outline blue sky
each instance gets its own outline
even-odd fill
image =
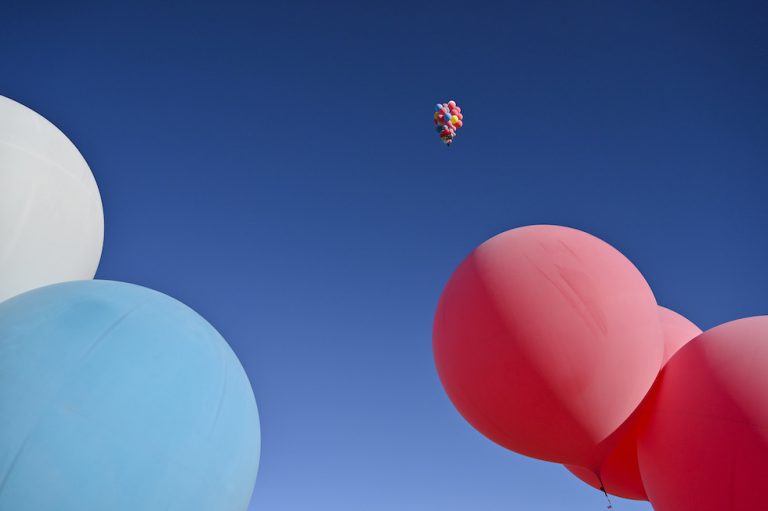
[[[101,188],[107,229],[99,277],[134,282],[166,292],[195,308],[224,334],[246,368],[259,403],[263,429],[262,466],[250,509],[339,511],[592,510],[605,508],[603,498],[558,466],[526,459],[492,444],[463,421],[442,392],[431,358],[431,323],[438,296],[451,271],[472,248],[494,234],[522,224],[557,223],[584,229],[619,247],[644,272],[660,301],[707,329],[724,321],[768,312],[768,203],[768,7],[757,2],[288,2],[49,3],[4,1],[0,23],[0,92],[36,110],[58,125],[85,155]],[[466,121],[452,149],[445,149],[432,129],[433,104],[453,98],[462,106]],[[651,506],[621,501],[615,509],[646,510]]]

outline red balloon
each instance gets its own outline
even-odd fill
[[[733,511],[765,508],[765,493],[768,480],[768,362],[768,316],[758,316],[735,321],[713,328],[691,341],[673,357],[662,372],[652,395],[653,413],[638,442],[638,454],[643,481],[649,498],[656,511]]]
[[[604,489],[610,494],[629,499],[640,500],[648,500],[641,478],[637,456],[637,441],[643,425],[651,410],[647,405],[646,399],[633,414],[612,436],[615,446],[602,459],[596,473],[588,469],[566,464],[566,468],[583,481],[597,489],[601,489],[601,479]],[[664,364],[685,344],[701,333],[700,329],[686,318],[670,310],[660,306],[659,311],[664,342]]]
[[[444,289],[436,313],[433,332],[433,350],[439,376],[448,395],[461,414],[485,436],[515,452],[546,460],[596,468],[599,461],[597,446],[607,439],[633,412],[647,392],[661,367],[663,344],[656,302],[646,281],[632,263],[610,245],[586,233],[565,227],[541,225],[513,229],[490,239],[473,251],[459,266]]]

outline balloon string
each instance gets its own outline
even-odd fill
[[[600,490],[604,493],[607,503],[607,509],[613,509],[611,500],[605,488],[604,484],[600,475],[596,474],[600,483]]]

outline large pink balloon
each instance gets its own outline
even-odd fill
[[[595,468],[599,460],[599,447],[629,416],[647,393],[661,366],[663,345],[655,299],[641,273],[621,254],[606,243],[584,232],[560,226],[528,226],[505,232],[482,244],[461,263],[443,291],[434,321],[433,350],[439,376],[452,402],[466,419],[484,435],[511,450],[540,459]]]
[[[565,465],[569,470],[583,481],[597,489],[603,489],[611,494],[628,499],[648,500],[641,478],[637,456],[637,440],[650,410],[645,399],[633,414],[611,437],[616,444],[601,460],[597,471],[571,465]],[[659,310],[664,342],[664,352],[663,365],[685,344],[701,333],[700,329],[682,315],[660,306]]]
[[[648,496],[656,511],[733,511],[767,509],[766,492],[768,481],[768,315],[732,321],[712,329],[694,339],[674,355],[663,371],[651,397],[654,411],[639,440],[638,451],[641,473]]]

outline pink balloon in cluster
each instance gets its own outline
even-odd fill
[[[765,492],[768,476],[768,316],[757,316],[730,322],[716,327],[696,337],[674,355],[662,372],[652,395],[653,412],[639,439],[638,454],[641,474],[649,498],[656,511],[732,511],[766,509]]]
[[[586,233],[565,227],[541,225],[513,229],[490,239],[473,251],[454,272],[441,296],[434,321],[433,350],[439,376],[450,399],[465,418],[484,435],[507,448],[532,457],[598,469],[602,445],[633,412],[648,392],[661,366],[664,348],[657,304],[648,284],[632,263],[610,245]]]
[[[725,324],[704,333],[681,315],[657,306],[649,287],[635,267],[615,249],[588,234],[564,227],[539,225],[513,229],[484,242],[458,266],[441,295],[434,320],[433,351],[439,377],[451,401],[468,422],[493,441],[521,454],[564,464],[587,483],[618,496],[649,500],[656,511],[732,511],[761,508],[768,472],[768,316],[753,317]],[[438,105],[435,118],[441,137],[452,138],[461,120],[455,104]]]

